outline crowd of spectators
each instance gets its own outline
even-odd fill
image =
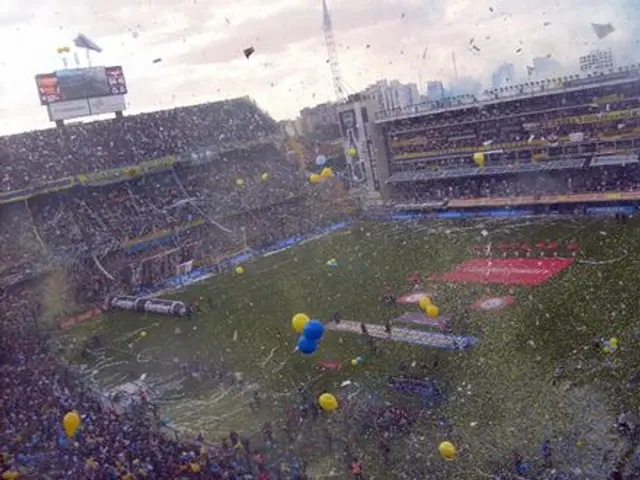
[[[593,166],[584,168],[525,174],[511,172],[490,176],[470,176],[457,178],[395,183],[392,187],[391,203],[410,203],[459,199],[503,198],[528,197],[536,198],[548,195],[563,195],[593,193],[634,192],[640,191],[640,164],[634,163],[625,165],[605,166]]]
[[[5,276],[17,271],[34,270],[36,265],[52,259],[59,263],[82,258],[94,253],[103,255],[121,249],[124,244],[162,236],[202,223],[226,223],[225,218],[287,201],[300,195],[304,183],[297,175],[297,166],[289,163],[273,144],[264,144],[260,147],[245,148],[227,152],[221,157],[197,164],[181,164],[172,169],[148,174],[142,177],[109,185],[88,187],[78,186],[69,190],[33,197],[27,201],[8,204],[0,206],[0,236],[5,246],[5,256],[1,271]]]
[[[57,363],[44,338],[33,333],[42,310],[39,274],[46,270],[64,269],[73,300],[66,307],[99,303],[107,294],[132,292],[175,275],[177,265],[193,260],[212,263],[230,253],[271,244],[288,237],[312,232],[323,219],[338,219],[340,212],[331,209],[337,192],[311,193],[296,164],[288,162],[275,145],[264,140],[277,134],[277,124],[247,99],[234,100],[0,138],[0,193],[38,185],[61,178],[144,162],[170,155],[181,155],[185,160],[166,170],[104,186],[81,186],[0,206],[0,239],[3,244],[3,263],[0,267],[0,316],[3,320],[0,350],[0,404],[4,417],[0,470],[4,473],[54,479],[216,478],[283,478],[265,462],[266,450],[257,450],[234,433],[217,448],[201,442],[178,442],[159,434],[155,417],[107,409],[68,369]],[[553,140],[574,130],[556,119],[633,107],[640,85],[633,83],[622,87],[627,97],[596,101],[613,93],[601,90],[551,96],[425,118],[425,124],[396,122],[389,134],[409,149],[472,146],[480,142],[531,141],[532,132],[524,130],[523,122],[548,122],[556,124],[554,132],[537,130],[538,139]],[[413,201],[640,190],[640,169],[637,163],[624,166],[591,167],[554,173],[506,174],[398,184],[393,190],[395,201]],[[581,129],[586,139],[608,132],[632,132],[640,125],[634,117],[620,126],[619,118],[603,127],[595,122]],[[74,439],[67,439],[61,432],[60,420],[68,410],[77,410],[83,417],[83,429]],[[422,144],[401,139],[401,135],[422,135]],[[304,478],[303,469],[294,470],[289,478]]]
[[[583,115],[593,113],[592,108],[596,105],[608,104],[616,109],[630,102],[640,94],[640,76],[636,74],[627,76],[625,81],[603,86],[603,82],[583,83],[579,89],[577,88],[543,92],[531,96],[509,98],[478,104],[473,103],[458,107],[440,110],[436,108],[432,114],[406,119],[394,120],[384,124],[386,131],[390,134],[424,130],[430,128],[445,126],[449,127],[458,125],[462,123],[475,122],[513,117],[522,118],[526,122],[539,120],[540,112],[549,115],[566,114],[570,116]],[[637,101],[628,105],[637,105]]]
[[[75,250],[78,244],[83,244],[92,251],[106,245],[122,245],[125,241],[158,233],[210,216],[220,218],[283,201],[298,195],[302,184],[295,176],[297,166],[286,163],[274,145],[262,145],[262,151],[256,148],[239,150],[227,153],[221,158],[198,165],[178,165],[175,169],[146,175],[140,178],[100,187],[78,187],[68,191],[32,198],[28,203],[37,229],[45,242],[57,251]]]
[[[640,104],[640,76],[629,77],[626,83],[606,87],[584,86],[582,90],[550,93],[522,99],[506,99],[495,103],[471,105],[438,113],[436,112],[409,119],[390,121],[384,124],[392,156],[397,160],[417,158],[470,157],[476,152],[485,151],[505,150],[515,158],[531,159],[532,153],[546,153],[545,148],[555,148],[551,156],[569,153],[589,154],[612,148],[620,149],[640,147],[639,120],[637,109]]]
[[[77,480],[106,479],[130,480],[139,479],[284,479],[301,480],[306,478],[303,465],[292,462],[286,474],[270,449],[278,438],[277,432],[270,432],[259,439],[242,437],[232,432],[217,445],[206,444],[202,437],[184,442],[164,434],[147,398],[142,394],[134,409],[124,410],[116,404],[103,400],[80,381],[73,371],[60,364],[53,353],[49,339],[35,334],[33,328],[38,297],[27,289],[21,289],[20,298],[13,296],[10,302],[3,301],[1,313],[4,320],[0,342],[0,409],[4,426],[0,435],[0,471],[4,479],[25,478]],[[62,419],[66,413],[73,410],[79,412],[83,421],[80,429],[71,439],[63,432]]]
[[[90,123],[80,123],[58,128],[29,132],[0,138],[0,192],[12,191],[79,174],[97,172],[172,155],[188,154],[195,149],[216,147],[220,149],[277,135],[279,131],[277,123],[260,109],[247,97],[232,100],[180,108]]]

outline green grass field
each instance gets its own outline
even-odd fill
[[[244,275],[229,273],[188,288],[175,297],[192,302],[203,296],[205,312],[195,321],[115,312],[66,333],[66,345],[77,345],[97,331],[107,340],[107,353],[82,368],[86,375],[105,389],[145,376],[171,425],[188,435],[201,431],[213,442],[233,428],[240,432],[257,432],[265,420],[277,421],[299,398],[298,388],[305,387],[314,397],[327,390],[343,399],[342,381],[349,380],[389,401],[419,412],[413,430],[393,437],[393,466],[387,468],[379,462],[376,436],[361,437],[344,411],[320,419],[318,426],[303,426],[291,449],[310,463],[310,471],[326,476],[333,469],[346,478],[338,457],[331,459],[325,445],[326,430],[347,444],[377,478],[478,478],[509,462],[514,449],[536,464],[543,440],[550,440],[557,468],[580,468],[597,479],[609,471],[625,447],[611,426],[620,412],[639,405],[637,390],[627,383],[636,376],[640,358],[636,321],[638,310],[636,273],[640,262],[640,225],[635,220],[624,226],[606,219],[525,219],[476,222],[362,223],[249,264]],[[515,287],[516,303],[499,312],[474,312],[468,325],[453,322],[453,333],[476,335],[480,340],[475,350],[447,351],[379,340],[375,354],[358,335],[327,332],[317,352],[310,357],[294,353],[296,338],[290,327],[290,316],[300,311],[327,322],[336,310],[345,319],[381,323],[416,306],[385,307],[380,300],[387,284],[399,295],[411,288],[406,278],[411,272],[442,273],[474,256],[469,247],[490,242],[527,242],[576,240],[583,248],[575,264],[541,287]],[[389,392],[385,387],[386,376],[398,374],[401,364],[408,365],[408,374],[437,380],[447,400],[436,408],[421,407],[416,400]],[[487,292],[482,284],[428,284],[443,315],[455,315]],[[179,365],[195,357],[241,375],[242,380],[231,386],[187,380]],[[620,348],[613,361],[590,346],[594,336],[618,337]],[[443,462],[437,451],[438,442],[446,439],[456,443],[460,455],[455,462]],[[320,359],[347,362],[340,372],[321,373],[315,366]],[[490,285],[491,296],[507,294],[509,288]],[[353,369],[349,360],[361,354],[366,364]],[[258,408],[249,408],[255,390],[262,401]],[[340,267],[331,270],[324,263],[335,257]],[[208,309],[206,299],[211,297],[214,308]],[[441,426],[444,418],[451,426]]]

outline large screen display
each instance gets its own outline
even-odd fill
[[[64,102],[68,101],[127,94],[127,89],[122,67],[117,66],[113,67],[95,67],[59,70],[48,74],[40,74],[35,77],[41,104],[46,105],[58,102]]]

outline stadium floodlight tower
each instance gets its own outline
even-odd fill
[[[339,67],[339,62],[331,18],[328,6],[326,0],[322,0],[323,16],[323,28],[329,63],[331,71],[334,88],[337,102],[343,103],[346,99],[346,95]]]

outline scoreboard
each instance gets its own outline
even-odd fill
[[[126,107],[124,99],[128,92],[122,66],[113,66],[111,67],[94,67],[60,70],[50,73],[36,75],[35,79],[41,105],[47,106],[51,121],[64,120],[86,116],[122,111]]]

